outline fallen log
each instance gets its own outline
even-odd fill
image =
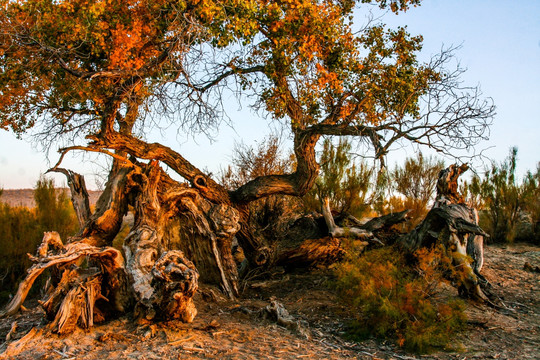
[[[370,244],[386,245],[380,238],[386,240],[386,231],[394,225],[407,220],[408,210],[368,219],[363,223],[349,214],[333,217],[329,204],[329,199],[323,199],[322,217],[312,214],[299,218],[288,230],[280,241],[276,264],[290,268],[307,268],[322,265],[329,265],[342,259],[346,255],[340,239],[345,238],[356,238],[355,248],[359,251]],[[342,223],[348,222],[356,226],[340,226],[336,225],[336,219]]]

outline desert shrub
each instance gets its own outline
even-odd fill
[[[402,204],[403,208],[393,209],[399,211],[406,209],[411,209],[409,216],[411,220],[409,223],[409,231],[420,222],[427,214],[429,202],[433,200],[436,190],[436,186],[439,172],[445,167],[444,162],[431,156],[426,157],[419,151],[416,157],[408,157],[402,166],[396,165],[390,176],[393,189],[405,197]]]
[[[525,214],[530,216],[533,227],[538,223],[539,215],[539,179],[540,175],[538,169],[536,174],[529,172],[523,181],[519,182],[516,176],[517,148],[510,148],[509,156],[501,163],[493,162],[491,168],[486,170],[482,177],[474,176],[466,186],[469,201],[481,209],[480,226],[486,230],[491,236],[493,242],[513,242],[516,238],[518,225]]]
[[[335,268],[336,278],[336,287],[343,300],[353,308],[356,316],[349,329],[349,335],[357,340],[371,337],[395,339],[399,345],[411,351],[421,353],[428,352],[434,348],[447,346],[455,334],[464,328],[466,321],[462,300],[450,299],[444,300],[436,297],[440,282],[444,281],[443,272],[453,270],[442,248],[418,251],[412,259],[407,259],[393,247],[370,250],[360,257],[355,255],[351,256]]]
[[[70,199],[68,198],[67,191],[61,190],[57,190],[53,180],[42,176],[38,180],[34,192],[34,198],[36,205],[36,211],[37,221],[41,228],[42,232],[47,231],[57,231],[63,239],[74,234],[78,230],[79,226],[77,218]]]
[[[374,168],[370,166],[364,161],[355,161],[350,157],[351,147],[350,142],[345,139],[340,139],[339,143],[335,145],[327,138],[323,144],[323,149],[318,161],[321,167],[319,176],[316,181],[315,186],[303,197],[304,205],[306,211],[321,211],[322,198],[328,197],[330,202],[330,208],[340,213],[347,213],[360,217],[371,210],[371,204],[374,200],[377,194]]]
[[[2,290],[0,294],[0,303],[6,302],[10,293],[12,293],[17,282],[31,264],[26,254],[35,252],[41,240],[43,233],[40,237],[40,227],[36,220],[35,211],[29,209],[25,207],[11,207],[8,205],[0,202],[0,287]]]

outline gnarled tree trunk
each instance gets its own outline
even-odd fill
[[[231,252],[233,235],[238,231],[238,214],[232,207],[222,204],[213,204],[201,197],[198,190],[176,182],[169,178],[156,163],[151,163],[143,173],[142,189],[136,200],[134,228],[127,237],[124,243],[128,273],[135,293],[137,315],[147,319],[160,318],[178,318],[188,322],[192,321],[196,313],[192,298],[198,288],[199,273],[206,282],[221,285],[226,294],[233,298],[238,294],[236,268]]]
[[[71,332],[78,326],[85,328],[116,313],[126,311],[135,305],[135,313],[139,319],[179,319],[186,322],[192,321],[197,312],[192,299],[197,289],[200,275],[207,282],[219,285],[230,298],[238,294],[236,265],[231,254],[232,240],[239,228],[239,213],[227,203],[212,203],[201,195],[201,190],[172,180],[160,167],[158,163],[122,165],[115,161],[106,188],[98,201],[95,212],[89,215],[79,233],[64,245],[57,233],[46,233],[26,279],[20,284],[17,294],[1,315],[11,315],[20,308],[35,280],[46,269],[55,269],[48,293],[41,303],[54,330],[61,334]],[[134,206],[134,225],[124,242],[125,259],[120,251],[112,247],[112,241],[118,233],[129,205]],[[75,188],[79,201],[74,202],[75,206],[86,207],[85,192]],[[65,171],[67,177],[76,178],[73,173]],[[85,218],[85,208],[78,212]]]

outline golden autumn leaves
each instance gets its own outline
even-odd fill
[[[416,102],[433,75],[417,65],[414,51],[419,50],[420,38],[409,38],[405,31],[387,32],[380,27],[370,27],[359,36],[352,29],[352,7],[350,2],[305,0],[193,0],[183,1],[161,0],[146,1],[138,0],[34,0],[18,1],[0,0],[3,11],[0,17],[1,35],[0,56],[0,111],[1,127],[23,132],[37,121],[45,119],[59,120],[60,132],[78,128],[83,124],[99,123],[106,117],[113,119],[121,108],[143,103],[167,83],[174,83],[190,91],[206,91],[232,76],[248,91],[253,91],[270,114],[278,118],[288,118],[293,126],[301,128],[324,121],[334,123],[378,124],[386,118],[416,111]],[[380,6],[388,6],[397,11],[417,1],[374,1]],[[199,53],[200,64],[189,63],[191,53]],[[75,120],[79,121],[71,127],[67,125]]]

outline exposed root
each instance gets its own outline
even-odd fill
[[[30,256],[34,264],[28,271],[28,275],[21,283],[16,294],[0,315],[4,317],[16,313],[21,307],[37,277],[47,269],[54,268],[58,270],[61,275],[54,288],[40,304],[44,309],[49,319],[54,319],[50,326],[53,331],[60,333],[68,333],[74,331],[77,325],[84,328],[92,327],[98,313],[98,318],[103,318],[101,311],[96,306],[96,301],[105,298],[102,294],[102,285],[105,284],[107,288],[107,294],[114,298],[119,298],[114,292],[121,289],[121,283],[119,274],[123,272],[124,265],[121,253],[116,249],[107,247],[103,248],[94,247],[83,242],[72,243],[64,246],[57,232],[49,232],[44,235],[42,243],[38,249],[37,256]],[[111,306],[122,303],[122,301],[115,301]],[[114,310],[124,310],[117,306]]]

